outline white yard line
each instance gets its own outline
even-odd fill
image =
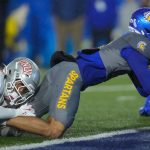
[[[15,146],[5,147],[0,148],[0,150],[21,150],[25,149],[23,150],[27,149],[36,148],[48,146],[59,144],[62,144],[66,142],[70,142],[85,141],[100,139],[105,138],[111,137],[113,136],[127,134],[132,133],[136,133],[140,130],[150,130],[150,127],[146,127],[142,128],[134,129],[122,130],[114,131],[106,133],[103,133],[95,135],[87,136],[85,137],[71,138],[58,139],[49,141],[48,140],[41,143],[31,144],[27,144],[19,146]]]
[[[116,92],[125,91],[129,92],[132,91],[136,91],[136,87],[135,89],[134,85],[130,84],[125,84],[121,85],[103,85],[90,87],[85,90],[85,92]]]

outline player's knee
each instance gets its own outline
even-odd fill
[[[47,131],[46,136],[53,139],[58,138],[63,134],[65,128],[63,124],[58,121],[57,121],[53,119],[52,119],[50,123],[49,121],[48,133]]]

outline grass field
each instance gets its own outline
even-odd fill
[[[141,127],[145,127],[150,125],[149,117],[140,117],[138,113],[138,109],[142,106],[144,102],[144,98],[140,96],[132,86],[131,86],[131,90],[127,88],[132,84],[131,83],[127,76],[120,76],[122,77],[115,78],[110,81],[107,82],[102,84],[95,87],[91,87],[90,89],[86,91],[81,93],[81,98],[78,112],[77,113],[76,118],[73,125],[67,131],[63,137],[67,138],[71,137],[75,137],[91,135],[100,133],[105,132],[124,129],[131,129]],[[30,134],[29,134],[24,133],[22,137],[0,137],[0,147],[5,146],[12,145],[16,145],[30,143],[37,143],[46,140],[46,138],[44,138]],[[118,90],[116,89],[119,88]]]

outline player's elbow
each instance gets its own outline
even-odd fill
[[[45,135],[44,133],[45,137],[52,139],[55,139],[60,137],[60,135],[61,137],[64,132],[64,128],[65,129],[64,125],[57,121],[51,121],[53,122],[49,123],[48,127],[45,131]]]
[[[48,136],[48,138],[55,139],[61,137],[63,133],[63,131],[58,129],[54,129],[56,130],[52,130]]]
[[[62,137],[63,132],[64,131],[57,128],[53,128],[49,127],[44,134],[44,136],[51,139],[55,139],[60,137],[61,135]]]

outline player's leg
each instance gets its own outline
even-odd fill
[[[78,67],[76,63],[69,62],[71,63],[65,62],[63,62],[53,70],[53,90],[52,90],[49,108],[49,114],[50,118],[49,123],[49,131],[47,132],[47,136],[54,138],[56,138],[62,135],[66,129],[70,127],[71,126],[73,122],[78,108],[80,96],[80,90],[82,86],[82,81]]]

